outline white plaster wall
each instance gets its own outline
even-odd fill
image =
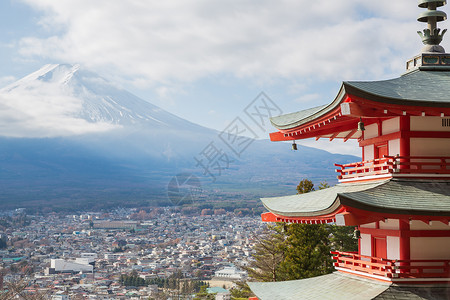
[[[386,229],[399,230],[399,220],[397,219],[387,219],[385,222],[381,221],[379,223],[379,228],[382,229]]]
[[[361,228],[376,228],[376,223],[374,222],[370,223],[360,225]]]
[[[428,138],[410,138],[410,156],[450,156],[450,139]]]
[[[441,222],[437,221],[431,221],[430,224],[417,220],[414,220],[410,221],[410,230],[450,230],[450,226]]]
[[[369,139],[375,137],[377,137],[379,135],[378,132],[378,124],[374,123],[375,124],[372,124],[365,126],[364,137],[364,139]]]
[[[371,235],[369,234],[361,234],[360,245],[361,252],[360,254],[362,255],[371,256],[372,252],[371,251]]]
[[[382,135],[384,135],[400,131],[400,121],[399,123],[400,118],[398,117],[390,119],[389,119],[382,122]]]
[[[93,268],[93,266],[88,264],[84,264],[76,263],[68,261],[61,259],[51,259],[51,262],[50,267],[55,269],[55,271],[77,271],[75,272],[83,271],[87,271],[92,272]]]
[[[450,237],[410,237],[410,257],[412,260],[417,259],[450,259]]]
[[[364,146],[364,160],[370,160],[374,159],[374,145],[366,145],[368,146]]]
[[[427,116],[423,117],[419,116],[411,116],[410,127],[411,131],[450,131],[450,127],[443,127],[442,124],[442,118],[440,117]]]
[[[398,237],[387,236],[386,240],[387,244],[387,259],[400,259],[400,238]]]
[[[400,139],[396,139],[394,140],[390,140],[388,143],[388,153],[390,156],[394,156],[400,154]]]

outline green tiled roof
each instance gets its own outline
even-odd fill
[[[450,107],[450,71],[425,71],[417,70],[406,74],[398,78],[388,80],[363,82],[361,81],[348,81],[343,83],[339,92],[334,101],[327,105],[312,108],[271,118],[272,125],[281,130],[297,127],[325,114],[338,107],[346,94],[349,94],[367,99],[373,101],[400,105],[434,107]]]
[[[280,197],[266,198],[261,199],[264,205],[269,211],[278,215],[290,217],[300,217],[317,216],[329,214],[336,210],[341,204],[370,211],[400,214],[434,215],[439,216],[450,216],[450,182],[440,181],[427,181],[390,179],[391,180],[368,183],[342,183],[330,188],[316,191],[304,194]]]
[[[293,217],[306,216],[318,216],[324,214],[332,213],[339,205],[337,198],[340,193],[361,191],[362,190],[366,190],[378,186],[384,182],[377,182],[375,183],[347,183],[341,184],[325,189],[315,191],[303,194],[298,194],[289,196],[268,198],[260,198],[264,206],[270,211],[276,214],[280,215]]]
[[[354,300],[372,299],[380,294],[389,288],[389,284],[380,283],[376,281],[371,281],[335,272],[331,274],[305,279],[279,282],[247,282],[250,288],[260,300],[266,300],[281,299],[286,300],[309,299],[330,299],[334,300],[341,299],[349,300],[356,299]]]
[[[318,113],[319,113],[327,107],[327,105],[322,105],[297,112],[281,115],[282,116],[272,117],[271,120],[272,124],[277,127],[279,126],[286,125],[294,124],[299,120],[303,120],[308,118],[309,117],[314,116]]]
[[[281,130],[286,129],[292,128],[303,124],[308,122],[331,111],[337,107],[340,103],[342,98],[345,93],[342,85],[340,92],[334,101],[330,104],[307,109],[292,113],[277,116],[270,118],[272,125]]]
[[[382,300],[407,300],[440,299],[448,299],[450,291],[450,287],[441,285],[441,286],[420,285],[414,286],[399,286],[366,279],[359,277],[336,272],[334,273],[305,279],[279,282],[247,282],[250,288],[260,300],[295,300],[299,299],[312,300],[321,299],[328,300],[367,300],[371,299]]]
[[[408,180],[390,180],[388,183],[369,189],[357,192],[347,193],[343,193],[339,195],[340,203],[373,211],[407,214],[422,214],[450,216],[450,182],[446,181],[430,181]]]
[[[394,79],[381,81],[365,82],[344,82],[345,90],[351,94],[380,102],[418,106],[427,106],[450,107],[450,71],[420,71],[418,70]]]

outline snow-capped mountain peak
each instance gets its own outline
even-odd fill
[[[109,82],[103,78],[76,65],[60,64],[49,64],[0,90],[0,136],[33,137],[47,137],[77,135],[87,133],[108,131],[131,126],[142,126],[152,128],[183,128],[196,125],[177,117]]]

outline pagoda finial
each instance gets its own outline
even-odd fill
[[[418,31],[418,34],[422,37],[422,41],[425,46],[422,50],[422,52],[433,52],[446,53],[443,47],[439,45],[442,40],[443,36],[448,29],[444,29],[440,34],[441,29],[437,28],[437,22],[443,21],[447,19],[446,13],[435,9],[446,4],[446,0],[419,0],[418,6],[421,8],[426,8],[428,10],[420,14],[417,20],[420,22],[428,22],[428,27],[422,31],[424,32]]]

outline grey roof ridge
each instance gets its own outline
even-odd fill
[[[313,277],[294,280],[273,282],[247,282],[250,288],[258,298],[263,300],[282,299],[345,299],[349,300],[354,299],[373,299],[388,289],[393,284],[363,278],[352,274],[344,274],[338,271],[332,273]]]
[[[320,216],[326,214],[330,214],[335,211],[341,205],[340,196],[342,193],[336,191],[336,195],[333,200],[328,207],[316,211],[300,212],[282,212],[268,206],[266,202],[269,200],[279,199],[298,196],[300,199],[302,195],[309,196],[313,195],[318,193],[329,192],[334,189],[338,189],[342,187],[347,187],[356,186],[361,187],[369,185],[372,189],[387,183],[392,179],[388,179],[377,182],[367,182],[345,183],[341,183],[335,186],[325,189],[314,191],[308,193],[302,194],[297,194],[286,196],[281,197],[259,198],[262,202],[264,207],[271,212],[277,215],[289,217],[315,217]]]
[[[293,128],[301,125],[313,120],[318,117],[322,116],[336,108],[341,102],[345,94],[345,88],[343,83],[340,88],[339,92],[334,100],[329,104],[315,107],[307,109],[292,113],[282,115],[269,118],[273,126],[280,130]],[[292,116],[299,115],[303,112],[321,107],[318,111],[299,120],[294,122],[289,123],[285,121],[283,125],[283,121]]]
[[[418,69],[404,74],[399,77],[389,79],[374,81],[344,81],[343,86],[345,87],[345,91],[352,95],[356,96],[377,102],[383,103],[387,103],[401,105],[419,106],[430,107],[450,107],[450,101],[449,103],[437,101],[432,101],[428,99],[415,100],[411,99],[393,97],[383,96],[377,94],[363,89],[356,86],[359,83],[375,84],[384,83],[390,83],[395,82],[404,78],[416,76],[420,74],[437,73],[430,70],[422,70]],[[449,73],[447,69],[446,71],[439,71]]]
[[[396,97],[378,94],[373,91],[369,91],[362,87],[358,87],[358,84],[368,84],[373,85],[390,83],[395,84],[404,79],[412,77],[411,81],[414,80],[414,76],[425,76],[428,74],[444,73],[444,71],[437,72],[418,69],[404,74],[399,77],[384,80],[374,81],[343,81],[336,97],[331,103],[321,106],[314,107],[299,111],[270,118],[272,125],[278,129],[283,130],[295,128],[326,114],[336,108],[342,101],[345,95],[348,94],[363,98],[380,103],[387,103],[399,105],[421,106],[428,107],[450,107],[450,101],[435,101],[423,98],[418,99],[406,98],[400,96]],[[308,114],[312,109],[314,112]],[[319,110],[314,111],[315,107]],[[449,71],[445,71],[445,73],[450,73]]]
[[[374,189],[380,188],[381,185],[379,185],[368,189],[359,191],[339,193],[338,196],[338,200],[341,204],[350,206],[358,209],[375,212],[382,213],[386,213],[406,215],[418,215],[441,216],[450,216],[450,211],[435,210],[415,209],[410,207],[405,209],[406,208],[392,208],[387,206],[373,205],[357,200],[352,198],[352,194],[357,195],[360,193],[369,192]],[[444,183],[448,184],[450,182],[443,180],[434,180],[412,179],[397,179],[393,178],[386,181],[385,184],[392,182],[400,182],[409,183],[413,182],[426,184],[431,183],[436,184],[440,183]]]

